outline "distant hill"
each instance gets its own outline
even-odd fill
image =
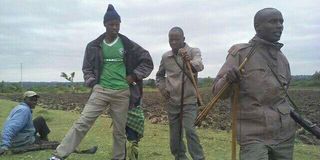
[[[312,75],[293,75],[292,78],[292,80],[311,80],[312,79]]]
[[[54,87],[69,86],[72,84],[69,82],[22,82],[22,84],[23,88],[27,88],[25,89],[36,87]],[[199,77],[198,79],[198,83],[200,87],[203,87],[212,85],[214,78],[210,77]],[[292,78],[293,81],[310,80],[312,79],[312,75],[293,75]],[[143,80],[144,85],[147,87],[155,87],[155,79],[150,79],[152,78]],[[9,86],[7,85],[21,86],[20,82],[6,82],[2,81],[1,83],[0,81],[0,86],[4,86],[2,85]],[[83,84],[83,82],[75,82],[73,83],[77,86],[82,86]]]
[[[69,86],[72,84],[69,82],[23,82],[22,85],[24,88],[40,87],[48,87],[63,86]],[[75,85],[81,85],[84,83],[82,82],[74,82]],[[18,84],[20,84],[19,82]]]

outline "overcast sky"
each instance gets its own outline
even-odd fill
[[[81,68],[86,44],[97,37],[105,31],[102,21],[108,4],[112,3],[122,19],[120,31],[149,51],[156,67],[149,78],[154,78],[159,66],[161,55],[170,49],[168,42],[168,30],[174,26],[179,26],[184,29],[186,42],[191,46],[200,48],[205,67],[204,71],[200,72],[200,77],[215,77],[219,69],[224,62],[228,50],[233,44],[247,42],[254,36],[253,19],[254,14],[262,8],[271,7],[277,8],[282,12],[284,19],[284,30],[280,42],[285,44],[282,50],[290,62],[292,75],[310,74],[320,69],[320,3],[316,0],[280,0],[241,0],[237,1],[189,0],[113,0],[109,1],[99,0],[26,0],[22,1],[14,0],[0,0],[0,81],[21,81],[20,67],[22,63],[22,81],[66,81],[59,76],[61,72],[71,73],[76,72],[75,81],[83,81]]]

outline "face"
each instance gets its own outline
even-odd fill
[[[113,38],[116,37],[117,37],[118,34],[120,29],[120,21],[118,20],[110,20],[112,21],[105,22],[104,25],[106,29],[107,35]]]
[[[25,104],[26,102],[30,107],[32,109],[34,109],[37,104],[38,98],[38,96],[32,96],[34,97],[29,97],[25,98],[24,102],[25,100]]]
[[[173,52],[176,53],[177,53],[179,49],[184,47],[184,42],[185,38],[182,34],[181,32],[177,31],[173,31],[175,30],[169,32],[169,41],[170,47],[171,47]]]
[[[263,39],[270,42],[276,42],[280,40],[283,29],[283,18],[280,12],[276,11],[268,11],[270,12],[265,14],[260,18],[264,18],[264,20],[259,24],[257,24],[256,31],[258,36]]]

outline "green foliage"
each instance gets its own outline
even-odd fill
[[[85,149],[93,146],[98,145],[99,149],[95,155],[87,155],[71,154],[67,159],[74,160],[85,160],[89,159],[94,160],[111,159],[112,153],[112,128],[109,127],[111,123],[111,119],[103,116],[98,118],[94,125],[82,141],[79,147],[81,149]],[[140,160],[151,160],[155,159],[160,160],[167,160],[174,159],[170,153],[169,144],[169,134],[168,125],[151,124],[148,120],[146,120],[145,133],[144,137],[139,144],[139,156]],[[230,159],[231,152],[231,143],[230,141],[231,133],[220,131],[215,131],[208,129],[199,128],[198,131],[199,135],[207,160],[223,160]],[[55,110],[48,110],[38,107],[37,106],[34,112],[34,117],[41,115],[48,120],[48,124],[51,130],[48,139],[60,141],[62,139],[74,122],[79,117],[78,113]],[[320,151],[318,146],[305,145],[297,142],[295,145],[294,158],[298,160],[318,160],[319,158]],[[19,159],[29,160],[48,159],[52,152],[49,150],[42,151],[30,152],[17,155],[8,155],[0,157],[1,160],[21,160]],[[1,112],[0,113],[0,122],[2,125],[10,111],[17,103],[0,99]]]
[[[312,76],[312,79],[316,81],[320,81],[320,71],[316,71]]]
[[[60,76],[64,78],[70,82],[71,83],[71,87],[74,94],[77,90],[77,89],[73,82],[75,81],[73,81],[75,74],[75,72],[70,73],[70,76],[68,76],[65,72],[61,72],[61,75]]]
[[[64,78],[72,83],[73,83],[74,75],[75,77],[75,72],[72,72],[69,77],[65,72],[61,72],[61,75],[60,76]]]
[[[82,82],[73,82],[72,86],[70,83],[62,82],[24,82],[23,89],[20,84],[21,83],[7,82],[1,82],[0,85],[0,93],[22,93],[28,90],[32,90],[36,92],[43,93],[74,93],[76,89],[77,94],[78,93],[90,92],[90,88],[84,86]]]
[[[294,88],[309,89],[309,88],[318,89],[316,88],[320,89],[320,80],[316,80],[310,79],[312,80],[292,80],[292,82],[290,84],[290,88]]]
[[[156,86],[156,84],[155,79],[147,79],[149,80],[144,80],[144,87],[153,88],[157,87]]]
[[[21,83],[7,83],[3,81],[0,84],[0,93],[10,93],[21,92],[25,91],[25,89],[21,87]]]
[[[210,77],[205,77],[207,78],[198,78],[198,84],[200,88],[209,87],[211,87],[213,83],[214,79]]]

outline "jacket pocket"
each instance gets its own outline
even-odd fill
[[[278,105],[277,109],[280,115],[280,122],[281,126],[278,133],[279,133],[276,138],[278,139],[282,139],[282,140],[290,137],[294,135],[295,131],[295,127],[296,127],[294,120],[291,118],[290,113],[290,108],[286,102],[285,104]]]

